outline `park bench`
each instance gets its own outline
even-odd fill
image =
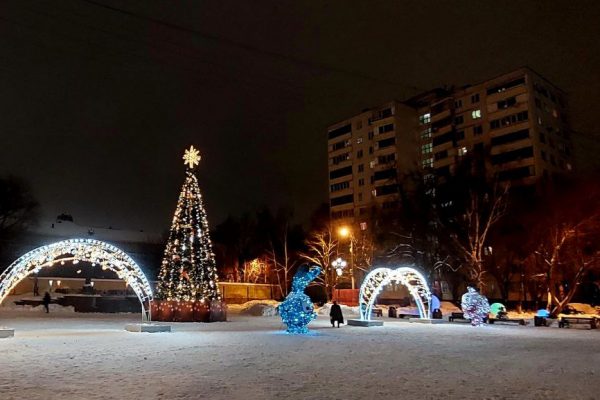
[[[464,313],[462,312],[452,312],[448,319],[449,322],[470,322],[471,320],[464,317]],[[488,322],[488,318],[484,318],[483,320],[484,322]]]
[[[559,321],[559,328],[569,327],[573,324],[589,324],[591,329],[597,329],[597,317],[566,317],[562,316]]]
[[[420,318],[420,315],[418,314],[409,314],[401,313],[403,314],[398,314],[398,318],[404,319],[407,318]]]
[[[496,322],[510,323],[514,323],[520,325],[525,325],[526,323],[527,322],[523,319],[519,319],[501,318],[489,318],[488,322],[490,323],[488,324],[493,324]]]
[[[382,309],[377,308],[373,308],[371,312],[373,316],[382,317],[383,313]]]
[[[469,322],[470,320],[465,318],[463,312],[452,312],[448,319],[450,323],[451,322]]]

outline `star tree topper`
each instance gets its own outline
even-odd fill
[[[198,165],[201,158],[198,150],[194,148],[193,144],[187,151],[186,149],[183,157],[184,163],[188,165],[190,169],[192,169],[197,165]]]

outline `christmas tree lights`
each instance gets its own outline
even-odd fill
[[[201,159],[198,150],[191,146],[184,154],[183,159],[186,166],[186,176],[179,196],[161,266],[156,296],[158,299],[170,301],[198,301],[202,303],[221,300],[216,265],[212,249],[206,212],[204,208],[197,178],[194,173],[194,169]]]
[[[461,307],[464,313],[464,317],[471,320],[471,326],[480,326],[484,325],[484,321],[490,311],[490,306],[487,298],[479,293],[476,288],[469,286],[467,288],[467,293],[463,294],[461,301]]]
[[[294,334],[303,334],[308,333],[307,325],[316,318],[313,304],[309,297],[304,292],[305,288],[318,276],[321,270],[318,266],[310,267],[307,265],[302,265],[293,277],[292,286],[292,290],[279,307],[279,312],[283,322],[287,325],[287,332]]]

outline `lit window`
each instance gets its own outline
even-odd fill
[[[361,137],[359,138],[357,138],[356,142],[357,144],[361,144],[363,142],[363,138]]]
[[[433,128],[429,127],[428,128],[424,130],[421,134],[421,139],[423,139],[424,140],[432,137],[432,129]]]
[[[424,124],[430,123],[431,119],[431,114],[429,113],[428,113],[421,115],[419,118],[419,122],[421,125]]]
[[[423,159],[422,164],[423,168],[432,168],[433,166],[433,158]]]
[[[482,117],[480,108],[472,111],[472,119],[478,119]]]
[[[433,144],[432,143],[429,143],[422,145],[422,154],[428,154],[432,152],[433,148]]]
[[[462,147],[458,149],[458,155],[460,156],[464,156],[468,151],[466,147]]]

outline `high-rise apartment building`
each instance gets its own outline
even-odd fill
[[[491,178],[517,186],[539,185],[556,180],[573,169],[572,147],[566,114],[565,93],[528,67],[520,69],[480,83],[457,89],[438,89],[423,93],[403,102],[395,101],[365,112],[328,127],[329,181],[331,216],[333,221],[361,222],[361,216],[374,210],[395,207],[401,197],[402,177],[418,170],[426,177],[442,177],[451,173],[463,157],[472,152],[480,155]]]
[[[330,206],[332,219],[341,219],[354,221],[355,217],[365,215],[374,207],[388,208],[395,207],[398,202],[398,181],[404,171],[414,170],[419,163],[418,154],[415,150],[419,144],[415,133],[418,128],[415,108],[394,100],[379,107],[363,112],[328,128],[329,180]]]

